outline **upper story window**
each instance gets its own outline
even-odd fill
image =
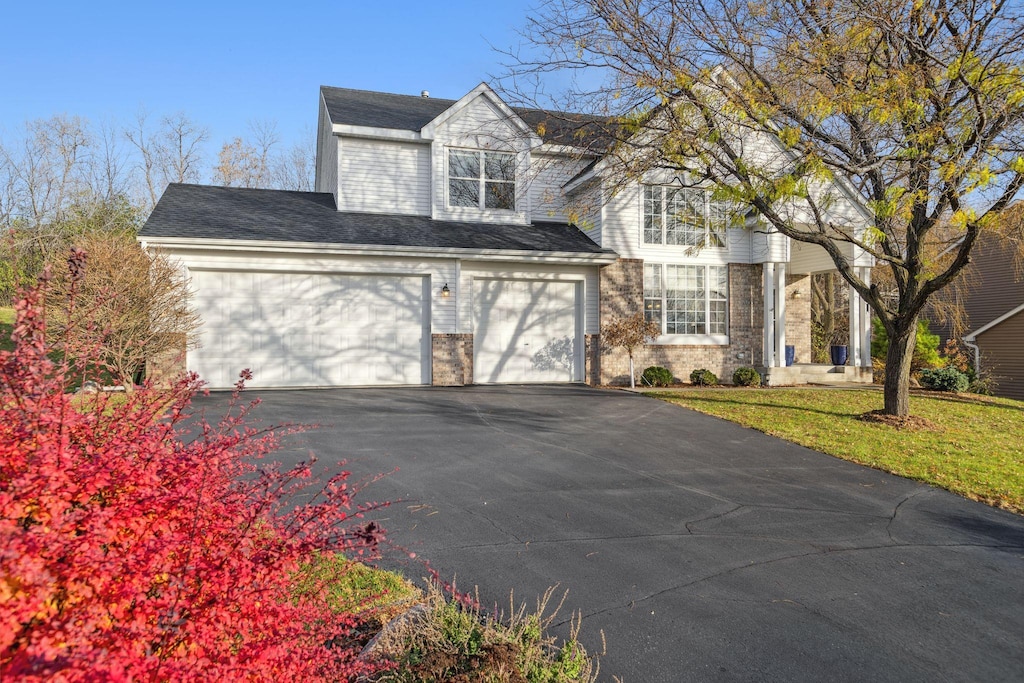
[[[499,210],[515,210],[515,185],[516,155],[512,153],[477,150],[451,149],[448,154],[448,192],[449,206]]]
[[[713,199],[706,189],[656,185],[643,185],[643,244],[680,245],[690,247],[725,247],[726,230],[741,215],[731,203]]]

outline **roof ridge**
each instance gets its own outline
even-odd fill
[[[377,95],[384,95],[398,97],[405,97],[420,100],[420,99],[438,102],[449,102],[453,103],[458,102],[458,99],[434,97],[433,96],[425,97],[421,95],[412,94],[396,93],[384,91],[355,88],[350,88],[337,86],[321,85],[320,90],[327,89],[363,93]]]

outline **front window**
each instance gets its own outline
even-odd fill
[[[737,224],[742,215],[734,204],[722,200],[712,199],[710,192],[705,189],[655,185],[643,185],[643,244],[676,245],[691,247],[725,247],[726,228]]]
[[[723,336],[727,334],[728,284],[728,266],[716,266],[644,264],[644,304],[645,318],[660,325],[663,335],[712,335]]]
[[[453,207],[467,207],[483,209],[515,210],[515,181],[516,155],[511,153],[474,150],[453,150],[448,153],[448,191],[449,205]]]

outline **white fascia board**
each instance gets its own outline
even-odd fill
[[[481,83],[440,114],[421,129],[422,136],[432,139],[436,128],[452,118],[479,96],[483,96],[499,109],[502,115],[529,138],[531,147],[538,147],[544,143],[537,133],[530,128],[517,113],[513,110],[485,83]]]
[[[969,333],[963,337],[964,341],[972,342],[976,341],[977,336],[986,332],[1010,318],[1024,311],[1024,304],[1022,304],[1002,315],[978,329]]]
[[[602,159],[585,173],[572,179],[562,186],[562,190],[568,195],[598,178],[606,165],[606,161]]]
[[[472,249],[458,248],[394,246],[382,245],[348,245],[333,243],[294,242],[261,240],[239,240],[192,238],[168,238],[138,237],[145,248],[161,248],[186,251],[207,250],[231,252],[265,252],[298,254],[378,256],[406,256],[432,258],[455,257],[477,260],[583,264],[600,265],[614,263],[618,257],[615,253],[564,252],[529,250]]]
[[[599,157],[600,155],[582,148],[569,145],[558,144],[546,142],[532,152],[533,154],[550,155],[560,155],[569,156],[575,158],[589,158],[591,159]]]
[[[332,124],[332,132],[336,135],[351,137],[422,142],[429,142],[432,138],[423,136],[420,132],[387,128],[351,125],[347,124]]]

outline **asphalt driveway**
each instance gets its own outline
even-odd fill
[[[301,435],[280,458],[286,462],[314,451],[325,467],[345,458],[357,476],[398,469],[366,490],[366,498],[402,500],[385,514],[392,540],[413,550],[464,589],[478,584],[484,602],[507,605],[510,588],[527,603],[555,583],[570,591],[565,609],[583,612],[583,642],[598,650],[602,629],[609,644],[600,679],[623,678],[626,683],[704,680],[741,681],[1018,681],[1024,679],[1024,519],[941,491],[845,462],[716,419],[638,395],[571,386],[266,391],[258,414],[272,421],[319,422],[321,429]],[[227,398],[216,394],[199,401],[213,413]],[[424,574],[413,562],[404,568],[413,577]]]

